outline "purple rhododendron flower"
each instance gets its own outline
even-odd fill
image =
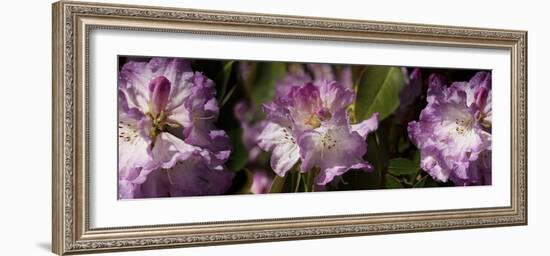
[[[447,87],[439,76],[433,74],[430,78],[430,85],[427,98],[428,104],[425,109],[421,112],[419,121],[410,122],[408,128],[409,135],[412,141],[421,150],[421,167],[436,180],[444,182],[450,180],[457,185],[468,185],[491,184],[490,176],[491,168],[490,159],[491,153],[491,75],[487,72],[479,72],[468,82],[455,82]]]
[[[300,86],[293,86],[287,94],[277,97],[272,103],[264,105],[268,123],[258,138],[258,144],[263,150],[272,152],[271,161],[271,167],[279,176],[283,176],[301,159],[300,172],[307,172],[314,168],[319,168],[320,172],[315,178],[315,183],[319,185],[325,185],[335,177],[341,175],[350,169],[370,169],[370,165],[362,158],[367,150],[366,137],[368,133],[376,129],[378,125],[378,114],[359,124],[350,125],[347,113],[347,107],[354,101],[355,93],[344,87],[339,82],[326,80],[315,85],[311,81]]]
[[[213,82],[198,72],[193,72],[188,61],[182,59],[154,58],[147,62],[130,61],[123,66],[119,74],[119,198],[127,198],[188,195],[219,194],[229,187],[233,174],[224,171],[223,165],[230,155],[230,142],[224,131],[216,129],[214,125],[219,111],[215,97],[215,90]],[[211,182],[211,186],[195,186],[187,180],[199,179]],[[167,190],[159,193],[160,186]]]

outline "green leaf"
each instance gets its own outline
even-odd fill
[[[441,185],[441,184],[432,179],[430,175],[426,175],[426,180],[424,186],[425,187],[440,187]]]
[[[405,137],[400,137],[397,144],[397,151],[400,152],[404,152],[408,150],[411,146],[409,139]]]
[[[254,78],[251,83],[247,87],[248,91],[252,100],[259,105],[266,102],[270,101],[274,97],[275,91],[275,87],[276,81],[282,78],[286,73],[286,67],[284,63],[274,62],[261,62],[255,67],[254,74]]]
[[[234,85],[230,90],[225,96],[222,100],[219,105],[219,108],[222,108],[227,102],[231,97],[235,91],[237,87],[237,85]]]
[[[296,192],[300,192],[300,189],[302,174],[298,172],[294,175],[295,177],[295,186],[293,191]]]
[[[416,150],[414,153],[413,160],[415,164],[415,165],[420,166],[420,161],[421,155],[419,150]]]
[[[371,67],[366,70],[360,80],[358,85],[356,102],[354,108],[355,112],[355,116],[358,122],[369,118],[373,113],[378,112],[380,115],[378,120],[383,120],[395,111],[399,105],[399,93],[404,84],[404,77],[401,69],[394,67]]]
[[[429,175],[427,175],[425,176],[417,182],[414,184],[413,188],[418,188],[425,187],[425,184],[427,179]]]
[[[403,188],[403,186],[398,178],[395,177],[389,174],[386,174],[385,177],[385,188],[391,189],[398,188]]]
[[[228,132],[229,137],[233,147],[232,151],[227,163],[227,166],[230,170],[235,172],[240,170],[245,167],[248,161],[248,152],[245,147],[242,141],[242,133],[241,129],[233,129]]]
[[[234,61],[229,61],[224,63],[223,68],[218,74],[216,77],[216,82],[217,82],[220,89],[219,88],[218,102],[227,97],[226,96],[227,86],[229,79],[231,75],[232,67],[234,63]]]
[[[409,175],[414,174],[415,176],[419,169],[419,165],[417,165],[414,161],[404,158],[395,158],[389,160],[388,171],[390,173],[397,176],[402,175]]]
[[[269,193],[279,193],[284,192],[285,185],[286,181],[286,177],[289,175],[285,175],[285,177],[281,177],[277,175],[276,175],[273,180]]]

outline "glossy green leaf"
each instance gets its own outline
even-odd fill
[[[369,67],[363,74],[358,84],[356,102],[354,107],[355,115],[357,121],[368,119],[373,113],[377,112],[380,114],[379,119],[383,120],[395,111],[399,105],[399,93],[404,84],[404,76],[402,70],[396,67]]]
[[[398,178],[395,177],[389,174],[386,174],[385,177],[385,188],[391,189],[398,188],[403,188],[403,186]]]

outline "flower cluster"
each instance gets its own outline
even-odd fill
[[[421,168],[430,174],[435,180],[445,182],[450,180],[456,185],[474,185],[491,184],[491,119],[492,115],[491,102],[491,75],[487,72],[478,72],[469,82],[455,82],[448,86],[444,84],[443,78],[437,75],[432,75],[429,80],[430,85],[428,90],[427,105],[421,113],[418,121],[410,122],[408,126],[409,135],[412,141],[421,150]]]
[[[290,64],[288,68],[288,73],[282,78],[275,82],[275,94],[279,97],[285,96],[295,87],[300,87],[307,83],[320,84],[326,80],[333,80],[338,79],[345,88],[352,89],[352,79],[351,68],[348,66],[336,66],[325,64],[308,64],[304,65],[298,64]],[[260,134],[265,128],[269,121],[265,120],[264,113],[259,113],[254,105],[241,100],[234,106],[234,115],[239,122],[242,130],[242,141],[248,153],[248,160],[252,163],[258,164],[257,159],[262,150],[258,145],[258,139]],[[266,180],[271,180],[265,171],[255,169],[251,192],[256,193],[262,191],[267,192],[271,183],[267,183]],[[239,62],[240,77],[246,80],[250,74],[250,63],[246,62]],[[317,190],[323,186],[316,186]]]
[[[219,194],[224,193],[232,185],[233,173],[226,171],[224,164],[228,159],[231,147],[228,137],[224,131],[216,129],[214,124],[217,119],[219,111],[215,95],[214,83],[202,74],[191,70],[190,62],[182,59],[154,58],[147,62],[130,61],[125,64],[119,73],[118,89],[119,93],[119,118],[118,122],[119,152],[118,182],[119,186],[119,199],[133,198]]]
[[[258,138],[258,146],[264,150],[272,152],[271,157],[271,167],[277,175],[283,176],[300,161],[299,171],[303,173],[318,169],[319,173],[315,177],[315,184],[324,185],[351,169],[368,169],[372,168],[363,158],[367,151],[366,136],[378,127],[378,114],[373,115],[370,119],[351,126],[347,112],[347,108],[355,100],[355,93],[334,80],[322,80],[314,82],[306,82],[299,85],[293,84],[288,88],[288,93],[278,93],[277,98],[272,102],[263,106],[267,116],[267,123]]]

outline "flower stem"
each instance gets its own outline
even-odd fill
[[[305,175],[304,180],[304,184],[306,192],[313,192],[315,191],[314,186],[315,188],[314,180],[315,176],[319,173],[320,169],[316,167],[308,171]]]
[[[304,187],[304,191],[307,192],[311,191],[309,187],[309,173],[305,173],[307,174],[302,174],[304,175],[303,182]]]
[[[294,190],[295,192],[299,192],[300,182],[301,184],[301,178],[302,174],[297,170],[297,178],[296,185]]]

